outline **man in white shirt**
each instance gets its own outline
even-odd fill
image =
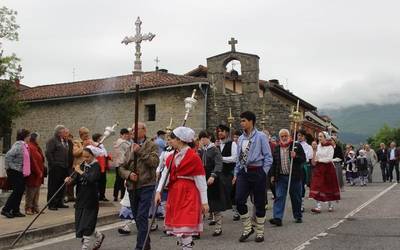
[[[311,169],[310,162],[313,156],[313,150],[311,146],[307,143],[306,138],[306,131],[302,129],[298,132],[297,137],[298,141],[301,145],[304,151],[306,158],[306,160],[303,165],[303,175],[302,182],[303,180],[302,187],[302,200],[301,211],[304,212],[304,200],[306,188],[305,185],[310,186],[310,181]]]
[[[394,168],[396,172],[396,177],[398,184],[400,179],[399,176],[399,152],[397,148],[396,149],[396,144],[395,142],[391,142],[390,145],[390,147],[388,151],[389,172],[389,181],[392,182],[393,178],[393,172]]]
[[[223,167],[220,178],[223,183],[225,194],[227,200],[225,204],[228,204],[228,207],[233,207],[234,215],[233,219],[236,221],[241,219],[239,214],[238,214],[234,200],[234,189],[232,184],[233,174],[237,159],[237,144],[231,140],[230,135],[230,128],[224,125],[218,125],[217,131],[218,141],[215,143],[220,150],[222,155]]]

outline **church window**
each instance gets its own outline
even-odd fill
[[[149,105],[145,105],[145,114],[147,115],[146,120],[149,121],[155,121],[156,119],[156,106],[155,104],[151,104]]]
[[[224,91],[232,92],[235,93],[240,94],[242,93],[241,78],[241,62],[235,59],[230,61],[226,64],[225,70],[226,69],[225,73],[224,84]]]

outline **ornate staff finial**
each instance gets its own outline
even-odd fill
[[[173,120],[171,116],[170,121],[169,125],[166,127],[166,132],[167,134],[171,134],[171,133],[173,129],[172,124]]]
[[[302,113],[299,110],[299,99],[297,102],[297,106],[295,111],[294,106],[292,106],[292,110],[290,115],[289,116],[289,117],[294,124],[296,125],[294,129],[298,129],[296,128],[298,123],[300,123],[303,119]],[[293,140],[296,140],[296,138],[293,138]]]

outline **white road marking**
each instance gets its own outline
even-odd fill
[[[330,226],[327,230],[318,234],[300,245],[293,249],[294,250],[303,250],[306,246],[311,244],[311,241],[321,239],[319,238],[324,237],[329,234],[325,231],[338,227],[341,224],[347,219],[353,216],[366,207],[389,191],[397,185],[397,183],[395,183],[390,186],[373,197],[369,200],[347,214],[344,218]]]
[[[66,235],[65,235],[54,238],[40,242],[19,248],[15,248],[15,250],[23,250],[34,249],[39,247],[43,247],[49,245],[62,242],[65,241],[70,240],[75,238],[75,233],[71,233]],[[112,229],[114,229],[120,227],[124,225],[124,222],[120,222],[112,224],[111,224],[96,228],[97,231],[106,231]]]

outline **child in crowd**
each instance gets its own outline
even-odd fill
[[[359,177],[361,187],[362,186],[366,186],[367,179],[368,175],[368,160],[366,156],[366,151],[362,149],[362,150],[359,151],[359,157],[358,155],[356,162],[357,170]]]
[[[75,222],[76,238],[82,239],[82,250],[90,249],[90,242],[93,235],[96,240],[92,249],[96,250],[100,248],[105,237],[105,235],[95,230],[99,208],[98,189],[98,184],[100,177],[100,167],[95,158],[94,154],[90,148],[84,148],[82,154],[84,161],[81,165],[74,166],[75,173],[74,173],[73,177],[66,177],[65,182],[70,183],[72,182],[76,184]]]
[[[346,157],[345,161],[346,171],[346,178],[350,184],[350,185],[354,186],[355,185],[355,181],[357,177],[356,162],[356,156],[354,151],[350,151]]]
[[[126,235],[131,233],[131,231],[130,226],[134,224],[135,222],[133,218],[129,197],[129,193],[127,192],[125,192],[123,199],[120,201],[121,207],[119,215],[120,219],[121,219],[125,222],[123,226],[122,227],[118,229],[118,232],[123,235]]]

